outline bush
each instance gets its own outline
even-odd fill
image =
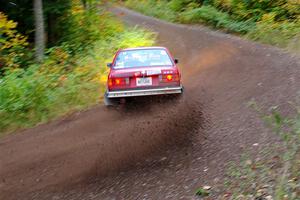
[[[126,6],[133,9],[141,12],[147,15],[163,19],[167,21],[169,21],[174,22],[176,19],[176,15],[177,15],[168,5],[167,7],[168,1],[164,0],[156,1],[158,0],[141,0],[143,1],[137,0],[127,0],[125,3]]]
[[[270,44],[289,48],[296,51],[300,49],[300,45],[296,39],[300,37],[299,33],[300,13],[299,4],[297,0],[287,0],[269,1],[263,0],[259,1],[253,0],[242,1],[238,0],[173,0],[169,1],[165,0],[143,0],[142,2],[135,0],[126,0],[124,4],[130,8],[140,11],[145,14],[173,22],[192,23],[202,23],[231,32],[247,35],[248,38],[261,41]]]
[[[117,47],[120,48],[126,48],[131,46],[135,47],[150,46],[154,45],[154,41],[153,38],[155,38],[155,34],[150,32],[145,31],[136,27],[132,29],[125,32],[117,37],[116,37],[118,41],[116,41],[117,43]]]
[[[122,24],[107,14],[101,16],[105,22],[101,22],[101,26],[90,24],[88,30],[96,37],[90,36],[89,45],[81,49],[79,44],[80,38],[77,43],[66,42],[60,46],[56,46],[47,50],[47,54],[43,64],[32,64],[23,68],[13,68],[9,67],[5,72],[4,76],[0,77],[0,132],[4,133],[15,130],[19,128],[30,127],[57,117],[67,113],[86,108],[101,101],[105,88],[107,73],[107,68],[105,63],[111,62],[113,54],[120,48],[144,46],[149,46],[154,45],[155,35],[136,27],[129,29],[124,28]],[[79,34],[79,37],[85,37],[86,32],[80,32],[87,29],[83,29],[75,34]],[[97,28],[102,32],[96,34]],[[93,18],[89,18],[91,23]]]
[[[215,27],[224,29],[230,32],[246,33],[252,29],[255,25],[255,24],[249,21],[243,22],[239,22],[231,19],[229,15],[229,14],[222,12],[219,11],[215,8],[211,6],[202,6],[202,7],[190,10],[182,13],[181,16],[180,21],[187,23],[193,23],[200,22],[212,25]]]
[[[198,4],[192,0],[171,0],[168,5],[170,8],[172,10],[176,12],[181,12],[187,9],[189,9],[199,7],[199,4]]]
[[[85,80],[92,75],[90,73],[88,77],[84,72],[80,73],[76,70],[67,73],[62,67],[47,68],[33,65],[26,70],[20,69],[9,72],[1,79],[0,88],[0,115],[2,120],[0,122],[0,130],[1,132],[10,128],[28,127],[40,122],[44,122],[49,119],[72,110],[78,109],[97,102],[97,90],[98,86],[92,82]],[[91,91],[95,92],[94,95]]]
[[[16,68],[19,67],[21,62],[24,57],[25,51],[26,46],[28,45],[26,37],[20,34],[16,31],[17,23],[11,20],[8,20],[7,16],[4,13],[0,12],[0,69],[2,72],[4,67]]]
[[[63,24],[60,24],[61,28],[63,25],[65,32],[60,39],[58,43],[68,47],[69,51],[74,53],[83,52],[91,48],[89,47],[94,44],[94,42],[101,40],[106,40],[123,30],[123,25],[119,22],[113,19],[111,15],[103,9],[99,9],[95,6],[85,10],[81,4],[74,4],[72,7],[70,12],[60,18],[64,18],[59,20]]]
[[[294,22],[284,21],[280,22],[276,22],[274,19],[275,15],[269,14],[264,16],[260,22],[258,22],[256,27],[250,30],[246,37],[248,37],[255,40],[261,41],[265,43],[279,46],[283,47],[287,47],[287,46],[292,40],[298,36],[299,36],[300,30],[300,20]]]

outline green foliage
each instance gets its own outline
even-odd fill
[[[126,6],[133,9],[141,12],[146,14],[147,15],[163,19],[171,22],[175,21],[176,17],[177,14],[168,6],[167,7],[168,1],[166,0],[159,0],[161,1],[153,0],[127,0],[125,3]]]
[[[196,195],[200,197],[204,197],[209,196],[209,191],[206,190],[202,188],[198,188],[195,193]]]
[[[284,143],[285,147],[288,151],[287,151],[290,155],[285,157],[289,159],[289,160],[293,159],[295,155],[298,151],[300,148],[300,128],[299,123],[300,125],[300,109],[297,108],[297,112],[295,116],[291,118],[282,116],[277,107],[274,107],[271,114],[264,117],[264,118],[266,122],[280,137]]]
[[[191,9],[195,8],[199,6],[199,4],[198,4],[192,0],[171,0],[168,5],[173,11],[178,12],[182,12],[182,11]]]
[[[274,19],[275,15],[270,14],[268,15],[264,15],[264,16],[260,22],[257,22],[256,27],[252,29],[248,32],[247,37],[256,40],[262,41],[262,42],[283,47],[287,47],[294,39],[295,38],[300,36],[300,19],[292,22],[287,21],[277,22]]]
[[[1,118],[0,127],[1,132],[7,129],[13,128],[28,127],[40,122],[44,122],[49,119],[74,109],[78,109],[91,104],[97,102],[97,94],[92,94],[91,91],[97,92],[97,84],[94,84],[86,79],[91,77],[91,74],[80,73],[76,73],[76,71],[68,72],[62,69],[64,67],[56,66],[52,69],[38,66],[32,66],[25,70],[20,69],[9,72],[1,79],[0,88],[0,114]]]
[[[6,67],[14,68],[19,67],[20,62],[21,63],[25,53],[25,49],[28,44],[27,42],[27,38],[16,31],[17,23],[11,20],[8,20],[7,16],[3,13],[0,12],[0,69]]]
[[[47,46],[50,47],[57,45],[61,45],[62,41],[61,39],[65,37],[70,34],[68,26],[70,22],[74,20],[74,19],[71,12],[74,7],[75,2],[72,0],[43,0],[43,6],[44,18],[45,18],[44,22],[46,27],[47,41]]]
[[[58,42],[61,37],[68,33],[66,31],[66,26],[62,23],[71,20],[73,16],[69,15],[72,5],[77,1],[75,0],[43,0],[43,13],[45,21],[44,20],[45,25],[48,43],[48,47],[56,45],[60,45]],[[34,28],[33,5],[33,0],[10,0],[8,1],[1,1],[1,11],[7,14],[9,18],[19,23],[18,24],[17,30],[21,33],[29,38],[29,42],[34,40]]]
[[[243,1],[239,0],[215,0],[209,4],[221,10],[228,11],[232,15],[238,20],[244,20],[255,19],[255,21],[260,21],[264,14],[274,13],[276,21],[288,19],[292,20],[298,18],[300,13],[299,4],[299,0],[279,0],[275,1],[263,0],[258,1],[256,0],[247,0]]]
[[[254,23],[249,21],[241,22],[236,21],[232,19],[228,13],[218,11],[217,9],[211,6],[202,6],[202,7],[190,10],[182,13],[181,16],[180,20],[183,22],[188,23],[194,23],[199,22],[206,23],[215,27],[224,29],[230,32],[246,33],[248,32],[255,27]]]
[[[238,33],[246,36],[251,39],[282,47],[292,46],[294,50],[300,49],[300,44],[294,45],[296,39],[299,38],[300,14],[300,4],[299,0],[280,0],[276,1],[262,0],[182,0],[172,0],[168,2],[167,0],[145,0],[141,3],[136,0],[126,0],[125,5],[131,8],[152,16],[173,22],[194,23],[203,23],[230,32]]]
[[[98,15],[96,11],[93,11],[83,12],[83,10],[75,11],[72,15],[72,20],[67,21],[65,22],[66,30],[67,34],[60,38],[61,43],[63,43],[68,44],[71,49],[76,52],[79,51],[83,51],[95,42],[101,38],[101,28],[100,30],[101,24],[100,18]]]
[[[31,65],[25,70],[21,68],[7,71],[5,76],[0,79],[0,132],[11,131],[18,128],[29,127],[41,122],[45,122],[56,117],[75,110],[83,109],[100,101],[105,89],[107,70],[105,63],[111,61],[113,55],[117,49],[126,47],[149,46],[154,43],[154,35],[148,32],[136,28],[132,29],[127,29],[110,38],[110,40],[99,40],[92,46],[89,52],[75,54],[68,52],[68,46],[56,47],[48,50],[48,55],[43,65]]]
[[[117,37],[119,42],[118,44],[118,48],[124,48],[132,46],[137,46],[135,47],[144,46],[150,46],[154,45],[154,41],[153,38],[155,38],[155,34],[150,32],[147,32],[141,29],[139,29],[136,27],[131,30],[125,32]]]
[[[0,132],[9,132],[19,128],[30,127],[39,123],[46,122],[52,119],[72,111],[79,110],[95,104],[101,101],[106,86],[107,68],[105,63],[111,62],[113,54],[120,48],[144,46],[149,46],[153,45],[155,39],[155,35],[146,31],[136,28],[126,29],[123,25],[104,10],[97,10],[89,4],[89,10],[84,10],[81,4],[74,4],[68,15],[73,16],[71,20],[65,20],[66,34],[61,39],[60,45],[47,49],[45,61],[41,64],[33,64],[18,66],[12,68],[6,61],[4,64],[6,69],[4,73],[0,78]],[[18,35],[14,29],[16,24],[11,21],[0,20],[1,42],[5,40],[5,49],[14,47],[22,44],[24,38]],[[3,35],[3,30],[8,32]],[[13,54],[11,58],[17,58]],[[20,40],[15,39],[17,35]],[[3,27],[9,27],[4,30]],[[17,61],[16,64],[21,65]]]
[[[171,0],[169,3],[170,8],[174,11],[176,12],[181,11],[182,11],[182,8],[183,10],[186,3],[186,1],[184,0]]]
[[[29,40],[33,40],[34,21],[33,14],[33,5],[32,0],[12,0],[8,1],[1,1],[1,12],[5,13],[9,18],[9,19],[19,23],[17,28],[18,32],[24,35],[28,36]],[[43,3],[45,3],[44,0]]]

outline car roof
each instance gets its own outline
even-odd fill
[[[148,47],[141,47],[129,48],[119,50],[121,51],[125,51],[134,50],[138,50],[153,49],[162,49],[166,50],[166,48],[165,47],[157,46],[152,46]]]

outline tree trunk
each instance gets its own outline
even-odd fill
[[[87,9],[87,1],[85,0],[81,0],[81,1],[83,5],[84,9]]]
[[[34,0],[34,9],[35,27],[35,55],[36,59],[38,62],[42,62],[44,57],[45,41],[45,37],[44,22],[43,15],[42,0]]]

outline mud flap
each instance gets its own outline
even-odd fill
[[[108,107],[109,106],[116,106],[118,103],[117,99],[108,98],[107,95],[106,91],[104,95],[104,105]]]
[[[181,93],[177,94],[174,95],[176,100],[180,102],[184,101],[185,98],[183,97],[185,96],[184,93],[184,89],[182,86]]]

